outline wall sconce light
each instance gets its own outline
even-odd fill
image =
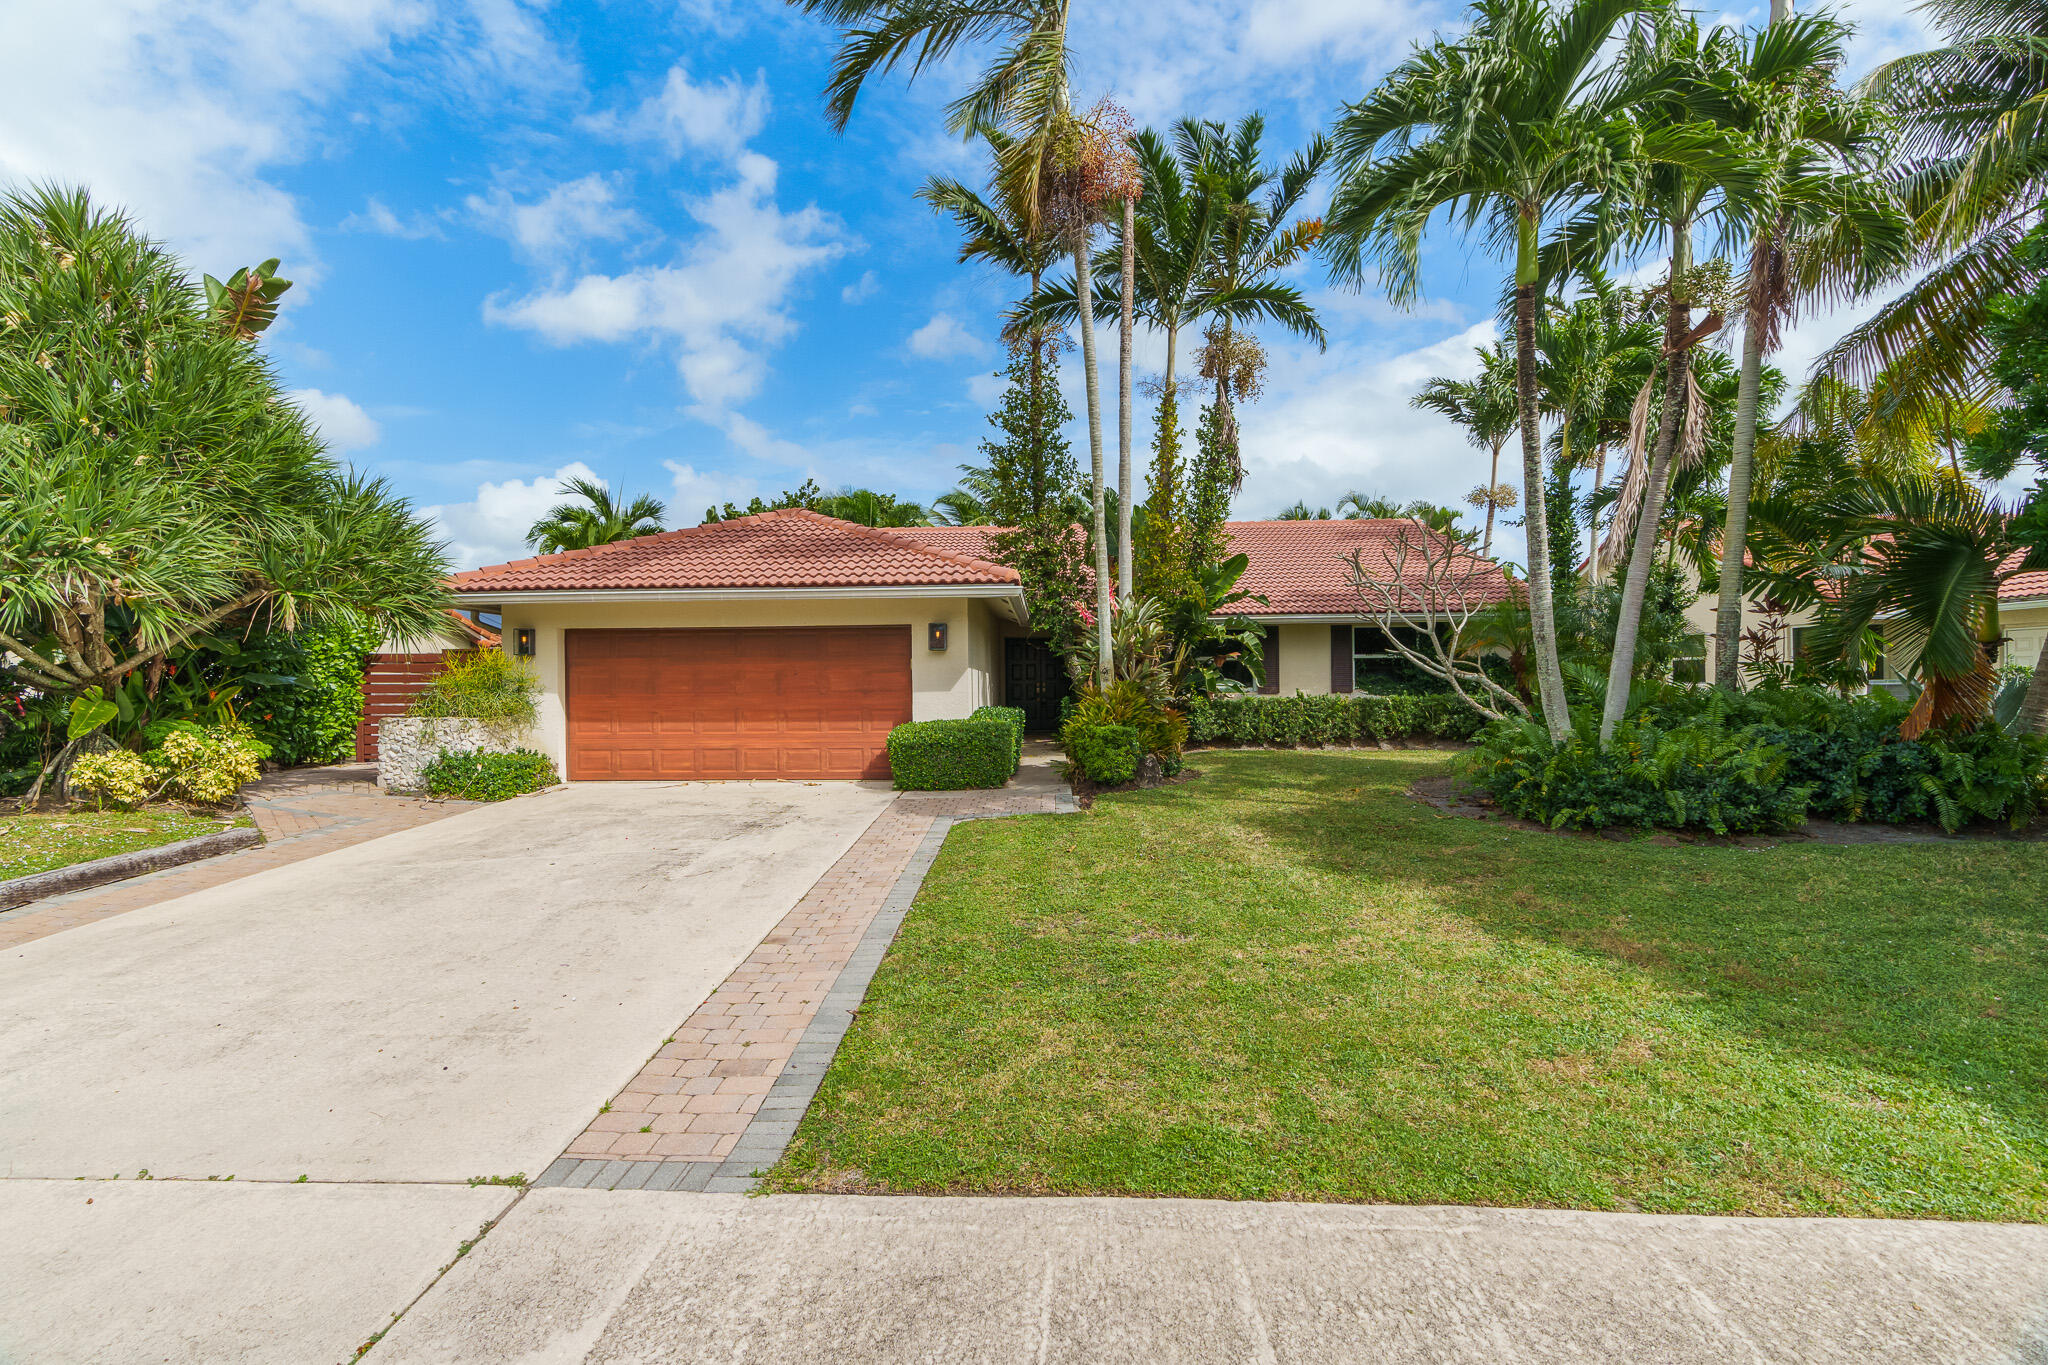
[[[944,622],[933,622],[928,625],[928,649],[934,652],[944,652],[947,648],[948,623]]]
[[[535,654],[535,628],[521,627],[514,630],[514,653],[516,657],[529,658]]]

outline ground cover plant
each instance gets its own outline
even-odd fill
[[[1571,838],[1441,815],[1408,796],[1410,784],[1449,771],[1442,754],[1372,752],[1207,754],[1204,782],[1108,795],[1089,814],[972,822],[950,836],[772,1185],[775,1189],[1155,1195],[2041,1221],[2048,1209],[2048,931],[2038,904],[2012,892],[2048,878],[2048,845],[2017,841],[1744,848]]]
[[[560,779],[550,759],[535,750],[520,748],[505,753],[476,750],[442,751],[421,773],[429,795],[476,801],[499,801],[556,785]]]
[[[151,809],[127,812],[77,812],[0,816],[0,880],[24,877],[91,860],[154,847],[219,831],[230,826],[211,816],[195,815],[180,809]]]

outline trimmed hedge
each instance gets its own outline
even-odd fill
[[[914,722],[896,726],[889,734],[886,750],[897,790],[952,790],[1003,786],[1016,769],[1018,743],[1016,727],[1006,719],[974,718]]]
[[[1021,761],[1021,745],[1026,722],[1026,715],[1022,709],[1002,706],[983,706],[972,712],[970,718],[978,720],[987,719],[1000,720],[1013,726],[1016,740],[1013,745],[1011,772],[1015,773]]]
[[[1453,694],[1345,695],[1298,694],[1290,697],[1223,695],[1193,699],[1186,710],[1191,744],[1337,745],[1396,739],[1470,739],[1487,723]]]
[[[551,761],[544,755],[528,748],[505,752],[490,752],[478,750],[442,751],[421,775],[429,794],[476,801],[499,801],[555,785],[560,780]]]
[[[1091,781],[1103,786],[1114,786],[1134,780],[1143,750],[1142,737],[1135,728],[1123,725],[1094,724],[1073,719],[1064,729],[1062,739],[1072,760]]]

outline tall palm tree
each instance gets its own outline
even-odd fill
[[[1864,92],[1871,101],[1900,117],[1902,127],[1889,162],[1890,176],[1913,221],[1916,253],[1900,274],[1919,272],[1908,288],[1822,355],[1816,372],[1871,387],[1882,409],[1912,408],[1943,396],[1966,400],[1986,393],[1985,366],[1993,345],[1985,329],[1992,298],[2027,292],[2042,277],[2042,263],[2015,249],[2048,199],[2048,10],[2034,0],[1928,0],[1918,7],[1948,39],[1945,46],[1893,60],[1868,77]]]
[[[555,505],[529,528],[524,539],[527,546],[544,555],[579,549],[662,532],[666,508],[659,499],[643,494],[626,503],[614,497],[605,485],[580,477],[565,480],[557,489],[559,495],[583,499],[582,503],[566,502]]]
[[[1327,507],[1313,508],[1304,501],[1298,500],[1293,504],[1280,510],[1275,516],[1275,520],[1303,521],[1329,520],[1333,519],[1331,510]]]
[[[1083,165],[1076,155],[1100,154],[1099,124],[1076,116],[1071,92],[1068,32],[1070,0],[789,0],[796,9],[824,17],[842,31],[826,90],[828,119],[843,132],[866,80],[907,62],[909,80],[944,62],[963,45],[995,47],[994,59],[948,108],[947,128],[963,138],[996,128],[1009,137],[998,174],[1002,195],[1027,208],[1030,231],[1050,230],[1068,246],[1075,265],[1093,477],[1099,683],[1109,683],[1110,588],[1103,509],[1101,416],[1087,247],[1101,204],[1126,198],[1122,176],[1098,177],[1099,165]],[[1075,191],[1085,185],[1106,191],[1093,197]]]
[[[929,509],[933,524],[955,526],[986,525],[989,520],[989,511],[986,502],[969,489],[963,486],[936,497]]]
[[[1489,557],[1496,510],[1507,504],[1500,493],[1499,464],[1501,450],[1518,428],[1519,410],[1512,375],[1512,358],[1498,347],[1480,351],[1481,373],[1469,381],[1442,377],[1430,379],[1410,400],[1414,408],[1439,413],[1464,429],[1470,444],[1490,451],[1490,472],[1486,484],[1473,491],[1472,506],[1483,508],[1486,514],[1481,553]]]
[[[1560,739],[1570,730],[1554,617],[1536,382],[1535,340],[1541,235],[1547,222],[1585,202],[1594,184],[1626,164],[1621,140],[1625,93],[1600,77],[1601,50],[1625,20],[1654,8],[1657,0],[1571,0],[1556,8],[1539,0],[1479,0],[1466,35],[1421,47],[1338,119],[1332,140],[1341,176],[1322,236],[1335,278],[1355,287],[1374,262],[1393,301],[1410,305],[1420,294],[1420,239],[1433,216],[1446,209],[1468,230],[1482,229],[1489,245],[1514,257],[1516,370],[1529,562],[1528,591],[1540,708],[1547,730]]]
[[[1324,349],[1328,338],[1314,310],[1293,287],[1279,284],[1276,277],[1305,257],[1322,237],[1323,220],[1297,213],[1332,152],[1329,140],[1320,133],[1277,170],[1263,159],[1264,115],[1252,112],[1230,129],[1219,122],[1183,119],[1174,126],[1176,156],[1184,166],[1203,168],[1203,195],[1220,205],[1215,287],[1239,300],[1238,308],[1219,308],[1207,354],[1207,378],[1213,380],[1223,439],[1228,449],[1233,494],[1243,477],[1233,405],[1248,395],[1239,391],[1248,374],[1255,385],[1262,352],[1236,344],[1235,327],[1257,320],[1271,321]]]
[[[868,489],[847,489],[825,496],[816,504],[816,510],[826,515],[865,526],[877,528],[925,526],[932,524],[931,512],[921,504],[898,500],[894,495],[878,493]]]
[[[1759,186],[1742,307],[1743,346],[1720,560],[1713,682],[1727,692],[1739,688],[1739,643],[1750,504],[1764,365],[1796,307],[1806,299],[1832,300],[1865,292],[1910,260],[1910,228],[1896,197],[1874,177],[1878,116],[1870,101],[1834,90],[1829,73],[1840,62],[1847,29],[1826,14],[1795,17],[1774,15],[1771,25],[1755,42],[1794,49],[1773,63],[1774,77],[1745,85],[1737,116],[1770,170]]]

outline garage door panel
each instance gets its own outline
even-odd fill
[[[887,732],[910,718],[910,630],[906,627],[836,628],[567,631],[569,776],[575,780],[887,777]]]

